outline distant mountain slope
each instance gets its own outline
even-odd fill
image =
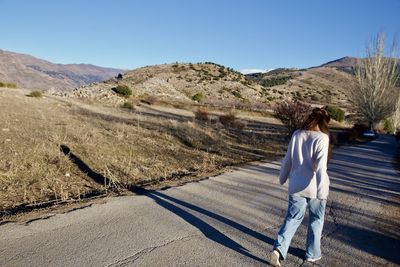
[[[351,57],[345,56],[347,57],[342,57],[342,58],[331,61],[328,62],[321,65],[321,67],[351,67],[355,65],[356,63],[360,61],[360,59],[359,58]]]
[[[77,87],[95,82],[106,80],[122,72],[122,70],[109,68],[105,68],[87,64],[56,64],[28,55],[0,50],[0,81],[4,82],[15,83],[19,87],[31,89],[54,90],[69,90]]]
[[[353,74],[354,70],[354,66],[355,66],[360,63],[362,59],[360,58],[351,57],[345,56],[347,57],[343,57],[336,60],[330,61],[318,67],[328,67],[335,68],[338,70],[339,70]]]
[[[344,57],[339,59],[331,61],[321,65],[320,67],[331,67],[335,68],[339,70],[345,71],[351,73],[353,73],[353,69],[356,64],[360,64],[365,59],[361,58],[349,57]],[[400,65],[400,59],[398,58],[391,58],[393,59],[398,63],[396,64]],[[398,66],[398,70],[400,73],[400,66]]]

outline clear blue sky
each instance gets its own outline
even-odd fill
[[[0,0],[0,49],[29,54],[57,63],[88,63],[104,66],[131,69],[147,65],[175,62],[196,62],[213,61],[239,70],[247,68],[267,69],[281,67],[307,67],[316,65],[345,56],[362,56],[367,40],[380,31],[386,32],[389,36],[400,35],[400,0],[316,0],[298,1],[278,0],[272,1],[262,0],[132,0]]]

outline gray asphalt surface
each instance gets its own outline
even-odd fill
[[[267,266],[266,254],[272,249],[272,245],[287,208],[287,198],[286,187],[279,186],[277,177],[279,162],[251,164],[209,179],[162,191],[141,191],[142,195],[112,198],[104,204],[95,204],[89,207],[25,223],[8,223],[0,226],[0,266]],[[328,202],[322,242],[323,258],[315,266],[397,266],[400,262],[400,224],[400,177],[391,163],[396,147],[393,137],[383,136],[375,141],[364,145],[338,148],[329,165],[331,184],[330,198]],[[306,218],[296,234],[284,266],[314,266],[303,261],[306,232]]]

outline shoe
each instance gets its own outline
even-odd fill
[[[321,256],[318,258],[314,258],[316,259],[311,258],[307,258],[306,260],[307,262],[311,262],[312,263],[317,261],[321,259],[322,257]]]
[[[280,261],[280,253],[276,250],[275,250],[271,252],[269,256],[270,265],[277,267],[280,267],[281,266]]]

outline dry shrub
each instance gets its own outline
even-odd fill
[[[289,102],[281,102],[276,104],[274,108],[274,114],[286,127],[288,131],[289,137],[296,129],[300,128],[303,122],[307,117],[311,111],[311,106],[307,104],[297,101],[293,101]]]
[[[237,129],[242,131],[247,125],[247,123],[243,121],[235,120],[232,125],[232,127],[236,128]]]
[[[219,116],[219,121],[225,126],[230,126],[235,122],[236,118],[235,114],[231,113],[227,113],[229,114],[226,114]]]
[[[258,110],[261,104],[259,105],[252,102],[244,101],[240,99],[234,98],[236,99],[228,99],[230,98],[224,99],[218,99],[214,97],[209,97],[203,101],[203,104],[213,107],[222,108],[238,109],[243,110]],[[266,104],[265,106],[264,104],[263,109],[267,108]]]
[[[147,104],[150,105],[151,105],[155,104],[158,100],[157,96],[151,95],[150,96],[146,96],[145,98],[140,101]]]
[[[198,103],[202,102],[205,98],[205,95],[201,92],[199,92],[192,96],[192,100],[198,102]]]
[[[219,121],[225,126],[234,128],[239,130],[243,130],[246,126],[247,124],[243,121],[237,119],[236,115],[232,113],[230,113],[223,115],[219,116]]]
[[[190,122],[186,122],[184,123],[179,123],[176,128],[176,132],[174,134],[183,144],[189,147],[201,150],[205,150],[209,152],[214,151],[219,151],[225,145],[222,141],[215,137],[213,133],[209,130],[204,128],[199,125],[194,124]]]
[[[132,95],[132,91],[128,86],[124,85],[119,85],[111,89],[113,91],[119,95],[121,96],[128,97]]]
[[[194,112],[195,116],[195,119],[199,121],[209,121],[209,112],[207,110],[203,109],[198,109],[198,110]]]
[[[264,111],[269,108],[269,105],[266,104],[261,102],[254,102],[256,103],[252,103],[251,106],[251,110],[258,111]]]
[[[15,89],[16,87],[17,89],[17,85],[15,83],[11,83],[3,82],[0,81],[0,87],[11,88]]]
[[[189,108],[186,103],[180,102],[174,102],[176,103],[172,103],[172,105],[174,108],[181,109],[189,109]]]
[[[133,104],[129,102],[125,102],[119,107],[126,109],[133,110],[135,109]]]
[[[41,91],[32,91],[31,93],[26,96],[30,96],[29,97],[41,98],[43,95]]]
[[[325,107],[325,109],[328,113],[331,118],[332,119],[337,120],[335,121],[342,122],[345,118],[345,111],[340,108],[336,106],[330,105],[329,105]]]

